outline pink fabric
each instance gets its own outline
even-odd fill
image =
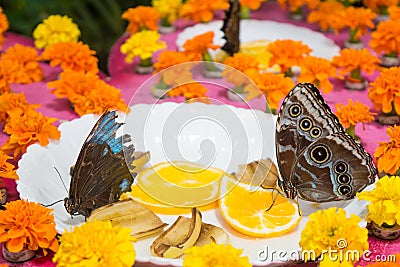
[[[109,59],[109,70],[110,76],[106,80],[111,84],[121,89],[122,95],[128,104],[134,95],[134,103],[153,103],[155,99],[151,96],[150,92],[138,91],[139,86],[148,79],[151,75],[139,75],[134,72],[134,63],[127,64],[119,50],[120,45],[128,36],[122,36],[111,49]],[[47,82],[56,79],[59,72],[59,68],[52,68],[45,64],[41,64],[45,73],[45,77],[43,81],[26,85],[12,84],[12,90],[16,92],[24,92],[28,101],[32,103],[42,104],[39,109],[44,115],[58,118],[62,120],[71,120],[79,117],[72,111],[67,100],[55,97],[47,87]],[[344,84],[342,80],[332,79],[335,88],[332,93],[324,95],[326,102],[334,109],[335,103],[347,103],[347,99],[351,98],[372,106],[367,96],[367,91],[351,91],[344,89]],[[359,124],[355,131],[360,137],[367,151],[373,154],[379,142],[388,140],[384,127],[374,122],[365,125],[365,129]],[[281,11],[275,2],[266,2],[260,10],[251,14],[252,19],[274,20],[280,22],[286,22],[316,30],[318,26],[302,21],[297,22],[288,19],[286,12]],[[374,259],[375,255],[400,253],[400,241],[385,241],[370,237],[369,241],[372,254],[369,258]],[[185,27],[193,25],[193,22],[179,21],[177,25],[177,32],[162,35],[162,39],[166,41],[169,49],[176,49],[175,41],[178,33]],[[32,40],[12,33],[7,33],[7,39],[2,48],[3,51],[16,43],[33,46]],[[26,263],[12,266],[54,266],[51,255],[35,259]],[[220,89],[208,91],[208,96],[235,106],[245,106],[239,103],[227,100],[224,92]],[[15,181],[3,178],[11,201],[18,198],[18,193],[15,188]],[[336,35],[327,32],[325,35],[341,47],[348,36],[347,31]],[[250,102],[251,106],[258,109],[265,110],[265,105],[263,99],[255,99]],[[1,131],[0,136],[0,144],[4,143],[8,137]],[[362,39],[368,48],[369,34]],[[183,98],[176,98],[161,101],[173,101],[180,102]],[[295,266],[316,266],[312,262]],[[366,78],[373,81],[377,73]],[[138,263],[134,266],[151,266]],[[359,264],[366,265],[367,261],[363,260]],[[0,254],[0,263],[5,263]],[[219,14],[217,18],[222,18],[224,14]]]

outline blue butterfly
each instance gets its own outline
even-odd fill
[[[93,128],[83,144],[76,163],[71,173],[72,176],[70,185],[69,196],[64,199],[64,205],[68,213],[72,215],[80,214],[86,217],[88,217],[94,209],[119,200],[121,193],[128,191],[136,174],[130,171],[134,168],[131,164],[134,158],[133,153],[135,147],[131,144],[131,137],[127,134],[122,136],[116,137],[116,132],[123,125],[115,120],[117,116],[115,111],[108,111],[102,115]]]

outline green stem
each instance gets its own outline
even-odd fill
[[[168,89],[170,87],[165,81],[163,76],[161,76],[159,81],[156,86],[158,89]]]
[[[270,108],[268,101],[266,101],[266,113],[272,114],[276,114],[276,109]]]
[[[160,22],[161,26],[168,27],[172,26],[171,22],[170,24],[167,18],[161,18],[161,21]]]
[[[152,58],[150,57],[151,58],[142,59],[141,57],[139,65],[143,67],[147,67],[152,66],[153,62],[152,64]]]
[[[362,81],[361,71],[360,68],[357,68],[353,70],[350,73],[350,77],[354,79],[356,79],[360,81]]]
[[[355,125],[351,125],[347,128],[346,128],[345,132],[354,138],[356,137],[355,134]]]
[[[389,15],[388,8],[387,6],[378,6],[378,13],[382,15]]]
[[[208,71],[216,71],[218,70],[215,65],[214,66],[213,60],[209,52],[208,51],[204,51],[206,52],[203,52],[202,57],[205,62],[205,66]]]
[[[241,18],[244,19],[249,19],[250,17],[250,11],[249,7],[245,6],[241,6],[240,12],[241,14]]]
[[[384,54],[385,56],[390,57],[397,58],[398,57],[398,53],[395,51],[394,51]]]
[[[360,40],[356,38],[356,35],[359,29],[358,25],[357,27],[356,27],[353,29],[350,28],[349,32],[350,36],[349,42],[352,43],[359,43],[360,41]]]
[[[293,77],[294,73],[293,73],[291,68],[289,68],[285,73],[284,71],[284,76],[287,77]]]

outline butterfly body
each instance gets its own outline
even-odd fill
[[[71,181],[69,195],[64,201],[64,205],[68,213],[72,215],[80,214],[86,217],[90,215],[91,211],[97,208],[113,202],[118,201],[121,193],[129,190],[134,178],[127,164],[133,160],[133,158],[125,159],[125,155],[131,155],[134,150],[133,145],[124,146],[123,144],[131,141],[129,135],[116,137],[116,132],[123,125],[115,121],[116,115],[115,110],[111,112],[107,112],[101,116],[86,139],[78,156],[78,158],[71,175]]]
[[[276,150],[279,169],[281,176],[279,185],[288,197],[294,198],[298,195],[302,199],[314,202],[325,202],[350,199],[354,197],[356,193],[362,190],[368,185],[374,182],[377,172],[371,157],[360,144],[345,132],[338,119],[332,112],[320,94],[318,89],[310,84],[298,84],[287,96],[283,102],[277,121],[276,134]]]

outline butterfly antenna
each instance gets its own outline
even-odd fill
[[[68,195],[68,190],[62,178],[60,173],[59,172],[55,166],[54,168],[58,174],[59,178],[60,178],[61,182],[67,193]]]
[[[299,197],[297,194],[296,198],[296,202],[299,216],[302,216],[300,207],[299,202]]]
[[[270,206],[265,212],[268,212],[273,206],[276,201],[278,196],[281,195],[280,191],[279,191],[276,187],[272,188],[272,195],[274,191],[277,191],[277,194],[274,196],[273,196],[271,205]]]
[[[41,205],[45,207],[49,207],[54,205],[65,200],[62,199],[60,200],[58,200],[52,203],[47,205],[41,204]]]

